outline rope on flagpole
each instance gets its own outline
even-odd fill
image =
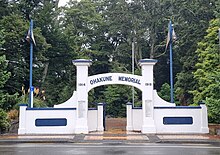
[[[132,73],[134,76],[134,54],[135,56],[134,51],[135,46],[134,48],[135,40],[133,37],[132,42]],[[132,85],[132,105],[134,108],[134,88]]]

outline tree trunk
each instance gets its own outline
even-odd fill
[[[155,42],[153,38],[152,41],[150,54],[150,59],[153,59],[154,57],[154,48]]]
[[[42,79],[42,83],[44,83],[44,81],[45,81],[48,70],[49,62],[47,62],[46,61],[45,66],[43,73]]]

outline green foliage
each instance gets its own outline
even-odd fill
[[[126,103],[130,101],[131,101],[131,96],[132,98],[131,91],[131,87],[119,85],[112,85],[107,87],[104,93],[106,105],[106,114],[111,116],[114,117],[125,117],[126,115]]]
[[[34,104],[33,102],[35,108],[36,107],[47,107],[47,103],[46,105],[45,101],[43,101],[43,100],[38,98],[34,98]]]
[[[8,4],[8,0],[1,0],[0,3],[0,19],[5,16],[9,14],[10,10]]]
[[[218,30],[220,26],[220,19],[210,20],[210,25],[207,31],[207,34],[202,41],[198,43],[198,48],[196,52],[198,55],[198,61],[196,65],[196,70],[194,73],[194,78],[197,82],[196,89],[192,92],[194,96],[194,102],[197,102],[205,99],[208,107],[209,122],[218,123],[220,122],[219,108],[220,109],[220,76],[220,62],[219,45]]]
[[[67,100],[71,96],[73,91],[75,88],[75,72],[74,67],[71,62],[71,60],[75,59],[77,54],[72,47],[74,43],[70,41],[69,36],[66,32],[65,28],[66,28],[65,24],[64,15],[60,13],[62,9],[57,7],[58,1],[50,0],[48,1],[43,1],[41,5],[37,9],[35,14],[34,12],[34,23],[40,28],[42,33],[45,38],[47,43],[50,44],[50,48],[48,48],[44,55],[46,60],[41,61],[41,70],[37,74],[35,71],[34,75],[40,75],[38,79],[37,78],[35,82],[35,86],[45,90],[47,94],[46,101],[49,107]]]
[[[219,97],[220,91],[219,83],[220,65],[219,45],[218,42],[218,29],[220,25],[220,20],[211,20],[209,29],[207,30],[207,34],[202,41],[198,43],[198,48],[196,52],[197,54],[198,52],[198,62],[196,65],[197,69],[194,73],[194,77],[197,81],[197,88],[193,91],[192,92],[194,96],[194,102],[199,102],[197,101],[203,100],[207,97],[215,97],[213,98]]]
[[[16,100],[18,95],[16,92],[14,95],[10,95],[5,88],[6,83],[9,79],[11,75],[11,73],[7,71],[8,62],[5,55],[0,56],[0,108],[2,108],[6,110],[10,109],[16,102]],[[3,49],[2,46],[5,42],[4,37],[4,32],[2,29],[0,32],[0,47],[1,51]]]
[[[1,29],[0,32],[0,48],[2,51],[2,46],[5,42],[4,37],[4,29]]]
[[[168,83],[164,83],[161,88],[161,89],[158,93],[159,96],[166,101],[170,102],[170,85]]]
[[[174,15],[174,25],[178,38],[178,45],[174,47],[174,66],[180,66],[173,69],[175,73],[176,70],[178,72],[175,87],[179,90],[178,92],[183,94],[177,94],[177,96],[181,97],[180,100],[181,105],[187,105],[192,103],[193,95],[189,93],[195,89],[196,82],[192,75],[195,70],[195,65],[197,62],[197,53],[195,52],[197,48],[197,43],[202,40],[202,39],[206,34],[206,30],[208,27],[208,22],[214,18],[214,13],[216,0],[206,1],[201,1],[193,0],[191,1],[174,1],[173,7]]]
[[[208,118],[210,123],[213,123],[220,124],[220,99],[207,98],[206,100],[206,104],[208,108]]]
[[[0,56],[0,108],[8,109],[7,108],[5,105],[9,104],[10,106],[10,102],[8,103],[6,103],[10,97],[10,95],[9,94],[5,92],[4,88],[5,84],[8,80],[9,79],[11,74],[9,74],[11,73],[7,71],[7,65],[6,58],[3,54],[3,56]]]
[[[8,73],[6,69],[7,67],[6,57],[4,55],[0,57],[0,88],[3,88],[5,84],[9,78],[11,74],[9,72]]]
[[[7,113],[2,109],[0,107],[0,133],[2,133],[6,131],[9,127],[10,126],[9,121],[7,117]]]
[[[8,64],[7,69],[11,74],[11,75],[5,86],[5,88],[9,94],[13,94],[17,92],[21,93],[20,90],[22,85],[24,85],[28,86],[29,80],[29,45],[25,40],[25,35],[27,32],[29,26],[29,22],[24,20],[22,16],[15,14],[11,14],[13,15],[2,17],[4,18],[0,20],[0,29],[4,29],[4,38],[5,42],[3,43],[2,48],[0,51],[0,54],[2,54],[6,55]],[[34,34],[37,46],[35,47],[34,48],[34,57],[33,74],[33,78],[34,84],[41,80],[41,77],[42,63],[45,59],[44,55],[46,50],[49,46],[42,35],[40,30],[39,28],[35,28],[34,30]]]
[[[23,103],[28,104],[29,102],[29,94],[24,94],[26,95],[23,95],[18,98],[16,103],[13,107],[13,109],[15,109],[19,110],[19,104]],[[48,107],[45,101],[40,97],[38,97],[34,96],[33,105],[35,107]]]

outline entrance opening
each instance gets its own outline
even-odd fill
[[[95,88],[90,91],[89,92],[89,108],[92,108],[96,105],[93,103],[104,103],[104,107],[103,108],[104,112],[103,117],[103,121],[105,132],[106,133],[113,134],[122,133],[126,133],[127,120],[126,115],[127,115],[126,106],[128,102],[132,103],[133,93],[132,86],[122,85],[106,85],[104,86],[100,86]],[[141,103],[142,93],[139,89],[135,88],[134,89],[134,107],[140,107],[142,102]]]

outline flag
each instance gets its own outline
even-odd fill
[[[36,44],[33,33],[33,29],[31,33],[30,29],[31,28],[29,28],[26,38],[26,40],[30,43],[31,40],[34,44],[36,47]]]
[[[170,32],[172,28],[172,42],[173,40],[174,42],[177,38],[176,34],[173,27],[172,26],[172,24],[169,24],[168,29],[167,40],[166,45],[166,49],[164,50],[166,50],[171,40],[170,36]],[[170,21],[170,23],[171,23],[171,22]]]

